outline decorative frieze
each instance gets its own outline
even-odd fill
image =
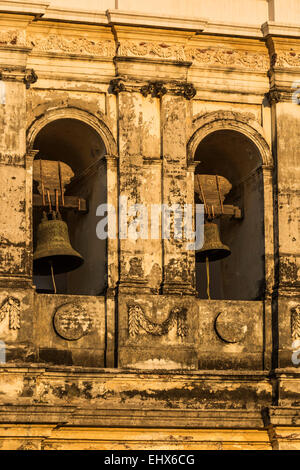
[[[118,51],[118,55],[124,57],[136,57],[155,58],[173,60],[180,62],[191,62],[196,65],[223,66],[237,68],[252,69],[260,71],[268,69],[270,64],[268,55],[246,50],[241,50],[229,48],[198,47],[194,46],[177,45],[160,42],[152,42],[142,41],[138,42],[130,41],[125,41],[120,44]]]
[[[8,30],[1,30],[0,33],[0,47],[7,46],[21,46],[25,47],[29,45],[26,42],[26,35],[25,30],[21,30],[12,29]]]
[[[129,41],[125,41],[120,44],[118,51],[118,55],[124,57],[139,57],[158,58],[175,60],[180,61],[186,61],[185,50],[184,46],[173,45],[167,44],[163,42],[149,42],[143,41],[137,42]]]
[[[284,68],[289,67],[296,68],[300,68],[300,52],[292,49],[288,51],[278,51],[275,55],[274,53],[271,59],[271,66],[274,67],[280,67]]]
[[[34,52],[57,53],[95,56],[112,57],[115,55],[115,43],[111,40],[94,40],[81,36],[68,36],[51,34],[46,36],[34,36],[29,39]]]

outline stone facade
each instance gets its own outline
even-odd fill
[[[298,0],[234,0],[229,7],[221,0],[211,10],[210,2],[192,1],[183,13],[183,2],[152,2],[133,9],[134,2],[118,1],[91,2],[89,11],[63,2],[1,1],[0,38],[0,208],[0,360],[0,449],[300,449],[300,373],[298,355],[300,333],[299,256],[300,16]],[[123,236],[100,240],[96,237],[97,207],[103,202],[115,208],[118,232],[129,228],[119,215],[119,196],[126,197],[127,205],[138,204],[148,207],[163,204],[195,205],[195,174],[218,174],[228,179],[233,187],[225,203],[232,216],[220,221],[221,240],[231,247],[231,256],[211,266],[212,301],[203,294],[204,272],[184,239],[162,237],[159,222],[156,236],[133,239]],[[33,173],[34,162],[44,160],[68,163],[75,175],[66,193],[73,208],[64,210],[72,244],[86,259],[83,267],[58,279],[58,294],[44,292],[38,287],[41,280],[33,276],[32,260],[40,211]]]

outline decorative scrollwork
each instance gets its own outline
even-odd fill
[[[143,329],[149,334],[157,336],[161,336],[167,334],[172,327],[177,323],[177,337],[184,338],[187,334],[187,309],[182,307],[174,307],[170,312],[168,318],[161,323],[156,323],[151,320],[145,315],[144,311],[140,305],[136,303],[131,303],[133,304],[128,304],[128,316],[129,336],[134,339],[139,333],[139,328]]]
[[[38,51],[48,53],[56,53],[71,54],[100,56],[107,57],[113,57],[115,54],[115,46],[113,41],[109,40],[97,40],[89,39],[83,36],[73,36],[50,34],[45,37],[36,35],[33,35],[30,39],[31,47],[33,47],[34,51]]]

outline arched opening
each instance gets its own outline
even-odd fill
[[[39,150],[34,160],[40,160],[39,164],[45,180],[47,173],[43,169],[44,162],[60,162],[69,166],[74,175],[66,186],[64,194],[64,205],[59,190],[59,210],[63,220],[67,223],[72,247],[81,254],[84,259],[84,264],[76,270],[55,276],[57,293],[64,294],[98,295],[104,293],[106,286],[106,280],[107,252],[105,240],[99,240],[96,236],[96,209],[100,203],[106,203],[107,195],[106,169],[104,156],[106,152],[105,144],[97,131],[90,125],[78,119],[68,118],[59,118],[47,123],[38,131],[34,139],[33,149]],[[50,276],[34,276],[34,281],[38,292],[53,292],[53,284]],[[37,228],[41,220],[44,206],[40,204],[34,204],[33,211],[33,239],[35,251],[37,239]],[[34,201],[41,189],[34,179],[33,186]],[[49,204],[49,199],[45,193],[44,203]],[[49,168],[53,168],[50,163]]]
[[[221,241],[230,247],[231,255],[224,259],[210,263],[210,290],[212,299],[253,300],[258,300],[262,298],[264,293],[264,218],[263,181],[261,169],[262,161],[259,149],[252,140],[242,133],[236,130],[222,128],[212,132],[204,137],[198,145],[195,154],[195,161],[199,163],[196,168],[196,174],[224,176],[233,186],[224,201],[224,205],[239,207],[242,211],[242,217],[236,219],[232,216],[221,216],[218,220]],[[199,297],[206,298],[206,266],[202,263],[196,263],[196,283]],[[200,202],[196,197],[196,202]]]

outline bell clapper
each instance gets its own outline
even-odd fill
[[[50,266],[51,272],[52,281],[55,295],[57,292],[55,280],[53,268],[53,264],[51,260],[50,262]]]

